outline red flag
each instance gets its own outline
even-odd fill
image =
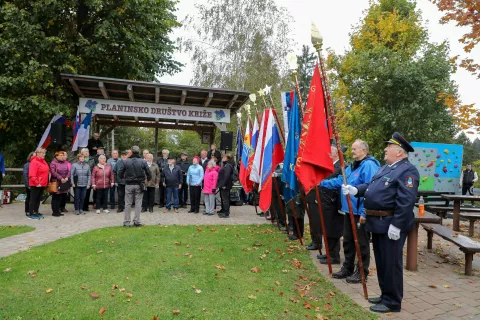
[[[304,114],[297,158],[295,169],[295,173],[307,193],[323,179],[334,171],[333,162],[331,156],[331,148],[329,131],[327,125],[326,108],[324,93],[318,67],[316,65],[312,79],[307,103]]]

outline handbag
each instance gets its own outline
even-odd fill
[[[56,180],[52,181],[51,180],[48,184],[47,189],[48,193],[56,193],[58,190],[58,181]]]

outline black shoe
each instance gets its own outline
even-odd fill
[[[294,234],[290,235],[289,234],[288,238],[291,242],[292,241],[298,240],[298,237]]]
[[[189,210],[188,213],[193,213],[195,211],[193,210]]]
[[[123,227],[128,228],[130,228],[132,226],[124,224]]]
[[[141,227],[144,225],[140,223],[141,224],[134,224],[134,227]]]
[[[326,259],[326,255],[324,254],[317,254],[317,257],[319,260]]]
[[[222,211],[217,211],[217,214],[220,215],[224,214],[226,212]]]
[[[358,268],[356,268],[355,272],[350,276],[346,278],[347,283],[353,284],[362,283],[362,281],[360,273]],[[365,274],[365,281],[367,281],[367,274]]]
[[[382,302],[382,298],[380,297],[376,297],[374,298],[369,298],[368,301],[369,303],[374,304],[380,304]]]
[[[61,212],[66,213],[68,212],[68,210],[64,208],[63,209],[62,207]]]
[[[336,264],[334,265],[339,265],[340,263],[340,259],[331,259],[331,263],[332,265]],[[320,264],[324,264],[324,265],[328,264],[328,262],[327,258],[323,259],[319,259],[320,263]]]
[[[159,205],[159,208],[163,208],[165,206],[163,205]]]
[[[147,208],[142,208],[141,211],[142,213],[147,211]]]
[[[119,209],[118,208],[117,213],[120,213],[124,211],[124,209]]]
[[[230,215],[228,214],[223,214],[218,217],[222,218],[230,218]]]
[[[150,207],[149,210],[150,213],[154,212],[153,211],[153,207]]]
[[[317,250],[318,248],[315,242],[312,242],[308,245],[307,245],[306,249],[309,250]]]
[[[63,213],[59,213],[59,216],[64,216],[64,214]]]
[[[399,312],[402,310],[400,309],[391,309],[384,305],[385,304],[379,303],[381,304],[377,304],[370,307],[370,310],[374,312],[383,313],[395,312]]]
[[[342,266],[340,271],[337,272],[332,274],[332,277],[338,279],[343,279],[348,277],[352,275],[353,273],[352,271],[348,271],[344,266]]]
[[[193,212],[196,214],[198,214],[200,212],[196,210],[196,211]]]

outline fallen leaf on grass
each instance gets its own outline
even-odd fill
[[[279,296],[283,296],[283,294],[285,293],[281,292],[280,291]]]
[[[285,269],[281,271],[284,273],[287,273],[289,271]]]
[[[202,308],[202,311],[205,312],[206,310],[206,308]]]
[[[290,310],[286,309],[285,308],[284,313],[288,313],[289,311]]]
[[[33,270],[31,270],[26,273],[29,275],[35,274],[35,271]]]
[[[214,228],[210,229],[211,232],[215,232],[216,230],[216,228]]]
[[[195,289],[195,293],[197,294],[201,294],[199,293],[203,292],[199,289]]]
[[[311,309],[312,308],[312,304],[308,303],[310,302],[305,302],[303,305],[304,308],[307,309]]]
[[[279,286],[282,284],[278,281],[275,281],[275,283],[278,287]]]
[[[113,297],[115,296],[115,293],[113,293],[109,294]]]
[[[253,273],[257,273],[261,270],[257,267],[255,267],[251,269],[251,272]]]
[[[53,289],[52,288],[48,288],[47,290],[46,288],[46,292],[47,294],[53,292]]]
[[[174,245],[178,245],[177,246],[181,244],[180,242],[174,242]]]
[[[190,248],[190,245],[188,244],[187,243],[186,248]]]
[[[133,294],[131,293],[126,293],[126,297],[131,298],[133,297]]]
[[[95,292],[91,292],[90,295],[93,299],[97,299],[101,296],[99,294]]]
[[[299,275],[298,278],[304,281],[308,281],[308,278],[305,277],[301,275]]]
[[[103,250],[99,250],[98,252],[97,250],[97,254],[99,254],[103,253]]]
[[[327,310],[331,310],[332,308],[332,306],[331,305],[327,303],[327,304],[324,305],[324,309]]]
[[[172,314],[176,315],[180,314],[180,310],[176,309],[177,310],[173,310],[172,313]]]
[[[118,285],[114,285],[116,284],[112,285],[112,289],[118,289]]]
[[[158,315],[154,316],[152,320],[159,320],[158,316],[156,316]]]
[[[254,295],[249,295],[248,298],[251,299],[255,299],[258,298]]]
[[[81,286],[80,288],[83,290],[87,289],[86,288],[86,286]]]
[[[187,252],[183,255],[185,256],[189,256],[190,254],[191,253]]]
[[[11,272],[12,269],[10,268],[6,268],[6,269],[2,271],[4,272]]]
[[[221,264],[216,264],[215,267],[220,270],[225,270],[225,267],[220,265]]]
[[[294,303],[298,303],[300,301],[293,298],[290,298],[290,301]]]
[[[328,297],[334,297],[336,294],[334,292],[330,292]]]
[[[201,247],[197,249],[200,251],[203,251],[204,249],[205,248]]]
[[[33,273],[34,274],[31,274],[32,279],[33,278],[37,277],[37,274]]]
[[[125,290],[125,288],[120,288],[119,290],[120,292],[124,292]]]
[[[329,318],[325,316],[318,314],[316,314],[316,318],[320,320],[329,320]]]
[[[99,314],[102,315],[107,311],[105,307],[103,307],[99,310]]]

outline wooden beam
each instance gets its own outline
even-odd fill
[[[74,79],[69,79],[70,84],[71,84],[73,89],[76,93],[77,95],[81,97],[85,97],[84,95],[76,83]]]
[[[205,100],[203,108],[204,107],[208,107],[213,97],[213,92],[209,92],[207,98]]]
[[[160,88],[156,87],[158,88],[155,88],[155,103],[159,103],[160,99]]]
[[[177,125],[173,123],[169,124],[167,123],[145,122],[139,123],[141,122],[123,121],[125,120],[116,121],[99,119],[97,122],[102,125],[121,127],[119,126],[130,127],[138,127],[155,128],[166,129],[189,130],[193,130],[191,131],[200,130],[213,130],[213,126],[196,126],[193,124],[185,124]]]
[[[236,95],[233,96],[233,97],[228,104],[227,107],[229,109],[232,107],[238,97],[237,93]]]
[[[107,91],[105,86],[103,82],[99,82],[98,85],[102,94],[105,99],[110,99],[110,98]]]
[[[130,101],[133,101],[131,102],[135,101],[133,90],[133,86],[132,85],[128,85],[127,88],[128,93]]]
[[[180,100],[180,105],[184,105],[187,94],[187,90],[182,90],[181,101]]]
[[[100,139],[101,139],[114,130],[116,126],[117,125],[113,124],[112,125],[100,134]]]

